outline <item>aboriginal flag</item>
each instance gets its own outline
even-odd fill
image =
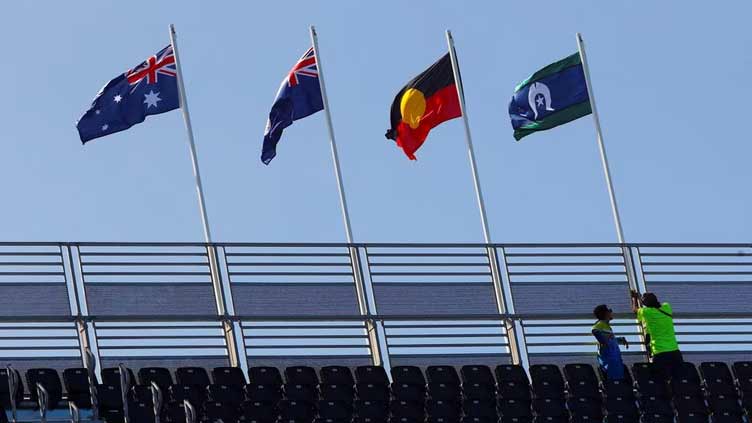
[[[422,145],[431,129],[445,121],[462,116],[461,112],[456,83],[453,72],[449,52],[402,88],[394,99],[391,109],[391,127],[386,133],[386,138],[395,140],[398,146],[402,148],[408,158],[412,160],[416,159],[414,154]]]

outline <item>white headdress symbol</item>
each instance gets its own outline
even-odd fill
[[[549,88],[544,84],[540,82],[534,82],[530,87],[528,94],[528,100],[530,107],[534,113],[534,120],[537,120],[538,116],[538,109],[536,103],[536,96],[541,95],[545,104],[545,110],[550,111],[555,111],[551,106],[551,94]]]

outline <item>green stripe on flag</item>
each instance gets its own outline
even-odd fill
[[[515,87],[515,93],[529,84],[561,71],[569,67],[576,66],[581,64],[581,59],[579,53],[575,53],[557,62],[555,62],[539,70]]]
[[[518,141],[526,136],[539,131],[550,129],[587,115],[591,113],[591,108],[589,100],[574,105],[546,116],[546,117],[521,127],[514,131],[514,138]]]

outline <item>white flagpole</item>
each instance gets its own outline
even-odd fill
[[[457,89],[462,117],[463,119],[468,152],[473,178],[485,241],[486,245],[491,242],[490,234],[484,202],[478,175],[476,161],[472,141],[468,118],[465,103],[465,98],[459,71],[459,67],[454,46],[454,41],[450,30],[446,30],[446,34],[455,82]]]
[[[199,166],[198,164],[192,127],[185,90],[176,37],[176,33],[174,25],[170,23],[170,39],[173,50],[177,72],[177,77],[180,99],[180,106],[184,119],[188,137],[189,148],[190,152],[194,175],[204,234],[206,243],[212,243],[211,233],[207,215]]]
[[[594,94],[591,81],[583,39],[580,33],[576,33],[577,44],[583,68],[590,103],[598,142],[601,159],[609,194],[613,217],[615,224],[619,243],[624,244],[624,239],[623,230],[610,172],[608,160],[604,144],[599,117],[596,106]],[[627,263],[627,267],[631,266]]]
[[[310,33],[319,77],[319,81],[322,98],[330,141],[331,150],[335,174],[337,180],[341,207],[347,240],[348,245],[353,243],[353,238],[348,208],[343,184],[338,154],[328,100],[327,94],[325,86],[322,62],[319,52],[317,34],[314,26],[310,26]]]

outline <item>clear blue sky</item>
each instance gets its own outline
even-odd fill
[[[384,136],[390,103],[403,84],[446,51],[444,29],[453,29],[462,70],[472,131],[494,242],[608,242],[616,240],[591,117],[514,142],[506,108],[514,86],[538,68],[576,51],[575,31],[582,32],[587,44],[593,81],[627,240],[634,242],[743,242],[752,240],[749,160],[752,154],[749,130],[752,63],[752,33],[747,30],[752,3],[739,1],[719,3],[675,1],[578,2],[422,1],[384,1],[270,2],[148,1],[7,2],[0,17],[2,99],[0,103],[1,177],[0,239],[8,241],[45,240],[122,241],[201,241],[202,235],[184,129],[179,111],[153,117],[132,129],[82,146],[73,125],[105,82],[168,44],[168,23],[176,24],[211,225],[217,241],[344,241],[344,235],[323,113],[296,123],[285,132],[276,158],[268,168],[258,160],[267,113],[283,75],[309,46],[308,24],[317,26],[356,241],[480,242],[482,237],[460,119],[436,127],[413,163]]]

